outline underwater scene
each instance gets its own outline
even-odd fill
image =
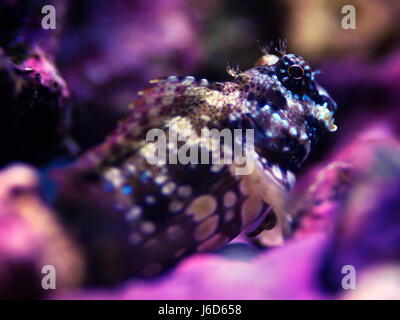
[[[0,13],[0,299],[100,300],[343,300],[400,299],[400,19],[400,2],[395,0],[266,0],[133,0],[127,1],[1,0]]]

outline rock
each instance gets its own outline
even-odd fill
[[[0,171],[0,298],[22,298],[26,299],[43,298],[50,293],[42,288],[42,268],[46,265],[53,265],[56,271],[56,288],[60,290],[76,287],[81,283],[84,276],[84,262],[82,253],[79,249],[65,232],[56,217],[55,213],[42,200],[40,194],[40,185],[38,173],[33,169],[25,165],[15,164]]]

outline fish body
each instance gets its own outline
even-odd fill
[[[172,76],[151,81],[150,87],[139,93],[138,99],[132,104],[129,115],[102,144],[85,153],[72,168],[63,171],[64,180],[59,189],[61,206],[71,224],[84,225],[95,230],[80,236],[81,240],[96,244],[95,248],[103,248],[101,239],[117,238],[124,242],[123,255],[117,245],[111,245],[112,251],[126,267],[126,276],[155,276],[189,254],[215,250],[234,238],[272,208],[283,233],[289,233],[286,205],[289,193],[295,182],[295,175],[317,141],[325,132],[337,130],[332,119],[337,106],[325,90],[317,84],[310,66],[299,56],[293,54],[265,55],[264,62],[244,72],[227,69],[233,80],[225,82],[210,82],[206,79]],[[221,136],[203,137],[204,130],[231,133],[232,143],[221,144]],[[159,151],[160,141],[155,139],[154,132],[163,133],[165,151]],[[241,158],[246,160],[245,164],[235,162],[236,146],[241,152]],[[198,161],[194,161],[187,154],[197,154]],[[250,170],[238,172],[250,164]],[[106,215],[106,222],[99,222]],[[102,263],[95,258],[93,263]],[[232,162],[226,161],[231,156]]]

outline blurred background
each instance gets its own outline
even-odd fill
[[[400,298],[400,81],[400,2],[396,0],[263,0],[169,0],[63,1],[3,0],[0,4],[0,142],[2,152],[0,158],[0,238],[16,240],[0,243],[0,297],[46,297],[48,293],[36,288],[33,279],[40,278],[39,266],[50,257],[60,270],[62,297],[97,298],[201,298],[297,299],[318,298],[358,299],[365,298]],[[317,80],[338,103],[336,122],[339,131],[323,138],[299,174],[293,202],[297,219],[293,239],[279,249],[263,249],[263,234],[251,243],[257,248],[256,260],[250,259],[243,265],[217,255],[190,258],[163,283],[138,284],[134,281],[119,291],[87,293],[84,289],[86,252],[70,238],[43,197],[41,174],[56,162],[73,160],[83,151],[101,142],[128,112],[128,107],[151,79],[171,75],[191,75],[219,81],[227,80],[226,63],[244,70],[251,68],[271,41],[277,44],[279,39],[287,39],[288,51],[303,56],[315,70],[322,70]],[[358,290],[341,290],[341,265],[354,265],[361,275]],[[55,5],[58,25],[54,31],[41,29],[41,8],[47,4]],[[356,29],[342,29],[342,7],[351,4],[356,9]],[[216,272],[213,277],[203,271],[210,268]],[[265,278],[265,282],[252,279],[254,275]],[[236,256],[246,255],[239,248]],[[237,274],[243,275],[238,285]],[[202,279],[194,284],[189,279]],[[298,265],[295,271],[287,266]]]

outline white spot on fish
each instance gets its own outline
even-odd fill
[[[146,221],[141,224],[141,231],[145,234],[152,234],[156,229],[156,228],[155,224],[149,221]]]
[[[183,185],[178,188],[178,195],[180,195],[182,197],[190,197],[192,193],[192,187],[188,185]]]
[[[175,76],[169,76],[167,79],[167,80],[172,82],[177,81],[177,77]]]
[[[293,136],[297,136],[297,129],[295,127],[291,127],[289,130],[289,133]]]
[[[158,185],[162,185],[167,179],[167,176],[161,175],[159,177],[158,175],[155,179],[155,183]]]
[[[142,212],[142,208],[139,206],[133,206],[126,214],[126,218],[130,221],[138,219],[141,216]]]
[[[283,178],[283,176],[281,170],[278,166],[274,165],[273,167],[272,165],[272,172],[275,177],[279,180],[282,180]]]
[[[289,171],[287,171],[287,179],[290,187],[293,188],[295,184],[296,180],[296,178],[293,172]]]
[[[233,191],[230,191],[226,192],[223,199],[225,207],[229,208],[234,206],[236,202],[237,198],[235,193]]]
[[[147,204],[151,205],[155,204],[156,200],[156,198],[154,196],[150,195],[149,195],[145,197],[145,200]]]
[[[166,184],[162,187],[161,191],[163,195],[168,196],[172,194],[176,187],[176,184],[172,182],[170,182]]]
[[[174,212],[174,213],[180,211],[183,207],[184,206],[183,202],[177,201],[173,200],[175,201],[172,201],[169,205],[169,211]]]

